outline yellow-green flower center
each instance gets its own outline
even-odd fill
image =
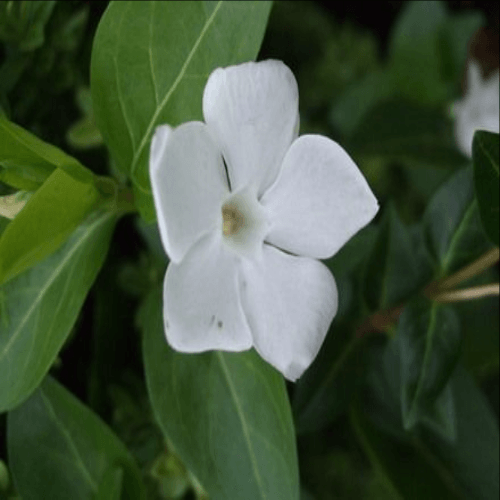
[[[224,236],[231,236],[237,233],[243,227],[244,223],[244,217],[234,204],[228,203],[222,207],[222,213],[223,223],[222,228]]]

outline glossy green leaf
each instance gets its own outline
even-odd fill
[[[344,326],[334,323],[317,357],[312,365],[296,383],[294,392],[293,407],[295,421],[298,434],[318,431],[323,429],[334,421],[340,415],[346,411],[354,393],[362,378],[361,374],[364,367],[364,356],[362,338],[356,336],[355,332]]]
[[[92,184],[83,183],[74,179],[63,170],[58,168],[51,174],[41,187],[28,201],[24,207],[7,228],[0,239],[0,284],[4,283],[36,264],[56,250],[85,218],[101,202],[101,197],[96,187]]]
[[[165,435],[172,443],[176,452],[200,482],[210,497],[220,500],[249,499],[297,500],[299,496],[298,469],[292,418],[283,378],[252,350],[242,353],[208,352],[201,354],[184,354],[173,351],[165,340],[162,315],[161,294],[156,291],[148,296],[140,312],[139,321],[144,337],[143,348],[147,385],[156,418]]]
[[[61,248],[36,266],[20,275],[1,287],[2,301],[2,316],[0,321],[0,412],[12,409],[25,399],[39,384],[51,366],[74,325],[86,296],[104,260],[116,219],[114,213],[101,213],[93,216],[84,224],[80,226]]]
[[[440,103],[446,101],[446,89],[441,74],[441,61],[438,46],[440,30],[447,17],[445,4],[438,1],[412,1],[404,4],[400,15],[393,31],[389,49],[391,72],[398,88],[405,95],[413,100],[423,103]]]
[[[120,500],[122,491],[124,471],[122,467],[114,465],[106,470],[103,475],[98,486],[98,491],[95,500]]]
[[[472,168],[468,167],[460,170],[441,186],[429,203],[423,218],[424,230],[428,247],[436,268],[435,273],[438,278],[451,274],[476,259],[491,247],[481,223],[477,203],[474,194],[473,175]]]
[[[149,181],[148,164],[150,140],[156,126],[165,123],[175,126],[182,122],[202,119],[201,107],[203,88],[210,73],[216,68],[255,59],[264,34],[271,3],[267,2],[144,2],[112,2],[101,19],[95,38],[91,66],[91,88],[96,122],[120,170],[132,176],[137,204],[143,216],[150,221],[155,218]]]
[[[139,470],[129,453],[123,444],[101,419],[79,401],[59,383],[48,377],[36,392],[21,406],[8,414],[8,446],[9,460],[15,485],[22,498],[29,499],[49,498],[55,500],[102,498],[110,499],[117,498],[116,492],[119,487],[121,473],[123,473],[123,499],[138,500],[144,497]],[[101,497],[105,491],[109,496]]]
[[[402,439],[386,432],[392,427],[379,426],[379,421],[375,425],[371,418],[371,405],[355,406],[351,420],[357,436],[372,465],[392,488],[399,498],[413,500],[428,499],[432,500],[453,499],[464,499],[493,500],[498,498],[499,490],[498,470],[499,466],[499,436],[497,419],[471,378],[460,365],[452,376],[450,387],[453,396],[456,413],[456,440],[452,442],[427,433],[408,434]],[[393,380],[397,385],[397,374]],[[397,407],[394,412],[400,413]]]
[[[39,185],[46,180],[56,167],[65,171],[73,178],[83,183],[94,183],[94,174],[75,159],[54,146],[43,141],[21,127],[0,116],[0,181],[10,184],[17,188],[29,190],[29,187],[25,187],[24,183],[31,185]]]
[[[402,312],[398,323],[396,336],[400,351],[402,394],[401,401],[404,427],[409,430],[421,422],[435,424],[436,429],[441,429],[445,435],[453,439],[454,435],[453,408],[450,394],[443,393],[460,354],[461,341],[459,320],[453,308],[423,299],[417,298],[409,303]]]
[[[399,442],[375,426],[363,412],[362,408],[356,407],[350,414],[352,427],[361,446],[381,480],[391,494],[391,498],[402,500],[422,500],[423,498],[431,500],[455,500],[462,497],[456,494],[455,485],[448,485],[439,474],[440,470],[435,470],[432,463],[428,463],[413,447]]]
[[[349,141],[349,148],[354,154],[378,156],[389,159],[394,159],[415,167],[423,166],[449,168],[465,165],[467,161],[457,150],[452,134],[450,123],[444,112],[438,109],[423,107],[400,98],[391,98],[376,104],[365,114],[352,134]]]
[[[499,134],[483,131],[477,131],[474,136],[472,149],[473,153],[474,177],[476,193],[482,222],[488,236],[493,243],[497,246],[499,245],[499,225],[500,227],[499,206]]]
[[[463,340],[461,361],[471,374],[481,379],[498,374],[499,369],[500,341],[500,317],[498,307],[498,297],[485,297],[480,300],[474,300],[457,302],[454,307],[459,316]],[[467,283],[467,286],[479,286],[494,283],[499,281],[498,269],[492,268]]]
[[[402,223],[393,205],[390,205],[384,214],[377,240],[366,264],[366,270],[364,282],[364,297],[371,310],[376,311],[398,305],[408,299],[410,295],[421,289],[430,276],[430,269],[426,269],[423,259],[419,259],[416,242],[413,241],[409,228]]]

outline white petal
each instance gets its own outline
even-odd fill
[[[305,135],[298,138],[291,146],[285,158],[277,181],[264,195],[261,200],[262,205],[268,210],[271,228],[265,240],[290,252],[317,258],[327,258],[334,254],[358,231],[372,220],[378,210],[378,203],[360,171],[346,152],[335,142],[325,137],[317,135]]]
[[[288,255],[269,245],[264,245],[263,259],[259,261],[242,260],[242,293],[243,306],[253,335],[255,348],[261,356],[280,371],[288,380],[296,380],[311,363],[318,353],[338,306],[338,297],[335,282],[329,270],[321,263],[313,259]]]
[[[171,262],[167,270],[164,286],[164,317],[166,337],[170,345],[178,351],[192,353],[210,350],[239,351],[249,349],[252,345],[252,339],[246,319],[242,309],[239,288],[239,279],[238,262],[230,251],[223,249],[219,235],[215,233],[206,236],[196,243],[179,264]]]
[[[200,122],[189,122],[173,130],[167,126],[157,128],[152,141],[150,159],[150,176],[160,233],[166,251],[172,261],[179,262],[197,239],[203,234],[220,225],[222,200],[229,192],[221,155],[207,130],[206,125]]]
[[[270,60],[257,63],[251,62],[216,70],[209,77],[203,96],[203,111],[206,122],[219,142],[227,165],[232,189],[236,190],[254,183],[259,197],[276,177],[282,160],[296,133],[298,122],[298,90],[296,81],[290,69],[279,61]]]

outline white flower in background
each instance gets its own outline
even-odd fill
[[[323,136],[307,135],[297,138],[299,117],[297,83],[290,69],[279,61],[271,60],[257,63],[251,62],[214,71],[209,78],[202,97],[205,122],[188,122],[172,130],[167,124],[157,128],[151,144],[150,174],[160,233],[164,247],[171,260],[164,282],[164,321],[167,340],[175,350],[192,353],[210,350],[240,351],[255,347],[261,356],[291,380],[297,379],[315,358],[337,309],[338,299],[335,281],[326,266],[317,260],[331,257],[359,230],[374,218],[378,204],[366,181],[350,157],[338,144]]]
[[[461,151],[468,157],[472,157],[472,143],[475,130],[483,130],[499,133],[499,94],[500,80],[498,70],[484,81],[481,75],[481,69],[477,61],[471,60],[467,68],[467,88],[465,96],[459,101],[453,104],[452,109],[452,113],[455,119],[455,135],[457,143]]]

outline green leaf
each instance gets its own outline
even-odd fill
[[[419,259],[415,243],[409,230],[401,221],[393,205],[390,205],[384,215],[375,245],[367,262],[364,284],[364,297],[371,310],[376,311],[400,304],[421,288],[431,276],[424,264],[423,259]]]
[[[398,89],[405,95],[415,101],[426,104],[440,104],[446,100],[447,90],[441,75],[441,60],[438,45],[441,28],[447,17],[445,4],[438,1],[413,1],[405,4],[393,30],[389,48],[390,56],[390,69]]]
[[[459,316],[463,340],[461,360],[464,365],[472,375],[482,378],[497,375],[499,368],[500,340],[499,330],[500,316],[498,312],[498,297],[485,297],[480,300],[461,301],[453,305]],[[493,283],[499,281],[498,269],[492,268],[468,282],[468,286],[479,286]]]
[[[41,46],[44,41],[44,29],[46,24],[49,19],[56,2],[54,1],[35,2],[27,1],[6,1],[0,3],[0,39],[4,41],[17,45],[20,50],[29,51],[33,50]]]
[[[47,498],[55,500],[102,498],[117,498],[116,491],[120,483],[120,473],[123,473],[123,498],[133,500],[145,498],[138,468],[124,445],[101,419],[52,378],[48,377],[36,392],[21,406],[8,414],[8,451],[14,482],[19,493],[24,499]],[[111,496],[101,497],[105,490]]]
[[[350,415],[351,425],[360,444],[375,470],[394,499],[403,500],[422,500],[423,498],[431,500],[455,500],[462,497],[457,495],[454,487],[447,484],[436,470],[414,448],[399,442],[373,425],[360,407],[354,407]]]
[[[499,492],[498,470],[499,466],[499,436],[497,419],[470,376],[459,365],[451,380],[450,389],[453,394],[456,413],[457,440],[452,442],[427,433],[406,435],[406,439],[399,439],[386,432],[387,429],[374,424],[369,417],[371,405],[356,405],[351,416],[351,420],[357,436],[372,465],[400,498],[412,500],[429,499],[466,499],[491,500],[498,498]]]
[[[463,77],[464,69],[466,66],[467,55],[472,37],[481,26],[486,25],[484,15],[478,11],[466,10],[449,15],[441,27],[439,41],[441,59],[442,75],[450,87],[450,93],[459,95],[459,85]]]
[[[488,236],[495,245],[499,247],[499,227],[500,223],[499,214],[499,134],[483,131],[477,131],[474,136],[473,143],[473,156],[475,188],[482,222]]]
[[[299,490],[297,459],[292,418],[283,378],[252,350],[243,353],[209,352],[201,354],[183,354],[173,351],[165,341],[160,293],[156,291],[148,296],[140,311],[139,322],[143,332],[143,351],[148,390],[156,418],[164,434],[172,443],[176,452],[200,482],[211,498],[220,500],[247,499],[299,500]]]
[[[85,218],[101,202],[101,196],[94,185],[83,183],[74,179],[63,170],[58,168],[49,177],[42,186],[28,201],[24,207],[7,228],[0,239],[0,284],[4,283],[39,262],[58,248]]]
[[[112,212],[97,214],[81,225],[61,248],[36,266],[18,276],[0,288],[3,297],[0,324],[0,412],[12,409],[25,399],[38,385],[51,366],[74,325],[86,296],[104,260],[116,219]]]
[[[376,104],[365,114],[349,140],[349,148],[354,154],[375,156],[397,160],[414,167],[427,166],[432,167],[451,168],[466,165],[466,159],[458,152],[452,136],[450,123],[442,110],[423,107],[400,98],[391,98]]]
[[[333,108],[331,114],[331,118],[335,126],[339,128],[346,136],[351,136],[360,125],[364,117],[370,109],[380,102],[389,99],[394,91],[394,85],[389,79],[389,75],[385,72],[380,71],[371,73],[359,81],[347,87],[338,99]]]
[[[444,392],[460,353],[461,340],[459,320],[453,308],[423,299],[417,298],[409,303],[403,311],[398,322],[396,338],[399,345],[400,353],[402,393],[401,401],[404,427],[410,430],[419,423],[429,424],[442,431],[450,439],[454,438],[453,406],[450,393]]]
[[[110,466],[104,473],[98,487],[98,491],[95,500],[120,500],[122,491],[122,487],[124,471],[120,466]]]
[[[29,190],[34,188],[26,187],[25,182],[30,186],[37,186],[44,182],[57,167],[63,170],[73,178],[83,183],[94,183],[94,174],[75,159],[54,146],[43,141],[21,127],[0,116],[0,168],[0,180],[19,189]]]
[[[434,261],[436,269],[435,273],[437,278],[446,276],[475,260],[491,247],[482,227],[477,204],[474,194],[473,177],[472,168],[468,167],[460,170],[441,186],[429,203],[423,218],[424,230],[429,251]]]
[[[156,126],[165,123],[175,126],[182,122],[202,119],[201,105],[203,89],[209,74],[216,68],[255,59],[263,37],[271,4],[267,2],[187,2],[112,2],[101,19],[94,41],[91,65],[91,88],[96,122],[120,170],[130,175],[134,183],[137,205],[146,220],[151,221],[155,219],[148,172],[148,163],[150,140]]]
[[[340,415],[347,410],[352,397],[362,378],[361,374],[364,367],[364,356],[362,338],[355,335],[353,330],[334,323],[315,361],[297,382],[294,389],[293,408],[295,421],[298,434],[318,431],[323,429],[334,421]]]

